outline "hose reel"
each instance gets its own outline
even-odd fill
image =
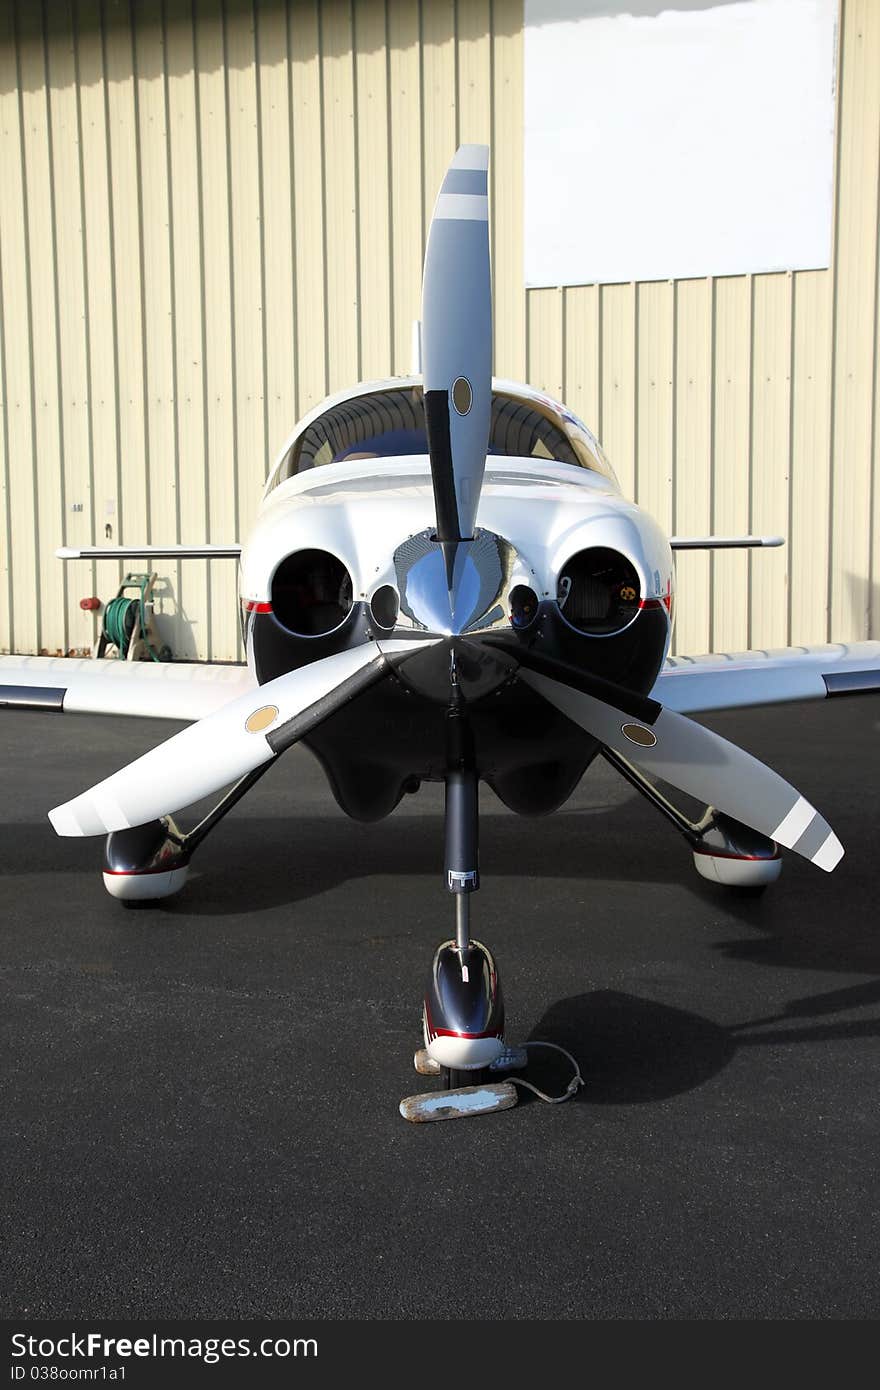
[[[98,659],[108,654],[108,649],[114,648],[117,659],[133,661],[148,658],[155,662],[170,662],[173,658],[171,647],[160,642],[154,627],[152,593],[157,577],[156,572],[126,575],[115,596],[106,603],[102,616],[101,632],[92,653]],[[126,590],[137,590],[137,597],[126,597]]]

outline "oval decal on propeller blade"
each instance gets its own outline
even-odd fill
[[[455,409],[459,415],[464,416],[468,414],[471,408],[473,399],[473,391],[470,383],[463,375],[455,380],[452,387],[452,401]]]
[[[628,723],[621,726],[621,731],[630,742],[641,747],[652,747],[656,745],[657,741],[656,735],[650,730],[639,724]]]
[[[274,705],[267,705],[253,712],[245,722],[245,727],[248,732],[257,733],[264,731],[275,721],[279,714],[279,708]]]

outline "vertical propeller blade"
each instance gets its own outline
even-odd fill
[[[480,496],[490,429],[492,348],[491,297],[488,222],[488,146],[461,145],[447,171],[435,205],[425,256],[422,303],[422,339],[426,424],[434,491],[438,541],[449,543],[472,538]]]

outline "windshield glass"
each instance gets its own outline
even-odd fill
[[[370,392],[330,408],[311,424],[294,443],[272,482],[273,486],[301,472],[330,463],[352,460],[428,454],[421,385],[401,388]],[[488,455],[554,460],[572,465],[596,469],[598,465],[585,448],[577,448],[560,423],[525,400],[493,392]]]

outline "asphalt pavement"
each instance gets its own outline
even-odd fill
[[[848,850],[832,876],[787,853],[781,880],[760,899],[732,895],[699,879],[679,835],[604,763],[593,767],[565,811],[542,821],[514,818],[487,791],[482,800],[482,889],[474,903],[474,931],[497,951],[507,1002],[510,1038],[556,1040],[577,1055],[587,1083],[577,1099],[556,1107],[529,1100],[501,1114],[441,1124],[409,1126],[398,1115],[399,1098],[430,1085],[412,1072],[423,984],[435,945],[451,932],[452,906],[442,886],[442,791],[428,786],[380,825],[360,826],[339,813],[317,764],[301,748],[289,752],[199,849],[186,890],[163,906],[126,910],[102,889],[100,841],[56,839],[45,813],[175,731],[167,722],[3,712],[0,718],[3,1214],[2,1317],[876,1319],[880,1140],[880,925],[877,838],[880,804],[880,701],[869,697],[715,715],[705,721],[771,763],[823,811]],[[544,1061],[531,1075],[561,1090],[566,1071]]]

